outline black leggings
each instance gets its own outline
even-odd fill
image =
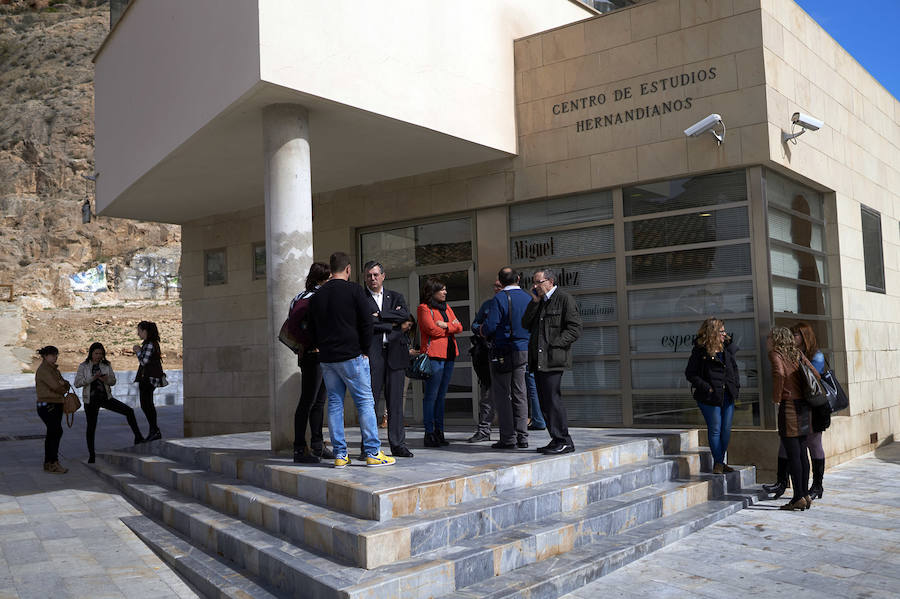
[[[63,403],[48,403],[47,405],[38,407],[37,410],[39,416],[45,424],[47,429],[47,433],[45,439],[45,450],[44,463],[49,463],[58,462],[58,451],[61,438],[63,434],[62,422],[63,412]]]
[[[95,434],[98,418],[100,408],[104,408],[113,412],[120,414],[125,415],[128,423],[136,437],[140,436],[140,432],[133,409],[125,404],[114,398],[105,398],[100,400],[94,399],[84,405],[87,423],[86,432],[87,447],[91,456],[95,455]]]
[[[300,399],[296,408],[294,418],[294,449],[299,451],[306,447],[306,431],[308,422],[310,431],[310,448],[315,452],[321,452],[324,446],[323,432],[324,410],[327,399],[327,394],[323,381],[322,370],[318,360],[318,353],[310,352],[302,356],[300,364],[302,376]]]
[[[806,435],[798,437],[782,437],[781,439],[787,455],[794,499],[799,499],[807,494],[810,467],[806,444]]]
[[[149,427],[148,437],[158,430],[157,419],[157,414],[155,406],[153,402],[153,395],[155,388],[150,382],[144,381],[140,381],[139,386],[140,406],[148,421]]]

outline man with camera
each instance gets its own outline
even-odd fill
[[[497,449],[528,448],[528,432],[527,428],[528,406],[525,373],[528,352],[529,332],[523,325],[523,317],[530,302],[528,293],[519,286],[519,275],[508,266],[499,270],[498,279],[503,287],[494,297],[480,331],[491,341],[491,396],[498,419],[501,439],[490,447]]]
[[[527,355],[529,368],[535,375],[540,405],[551,439],[550,444],[536,450],[545,454],[560,454],[573,452],[575,448],[568,431],[566,408],[561,396],[561,379],[564,370],[572,365],[571,345],[581,336],[582,322],[574,298],[557,287],[555,272],[547,268],[534,273],[531,300],[526,309],[521,323],[530,333]]]

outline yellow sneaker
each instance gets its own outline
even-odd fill
[[[334,467],[339,469],[345,467],[351,463],[351,461],[348,456],[336,456],[334,459]]]
[[[383,451],[379,451],[377,455],[373,456],[369,455],[366,459],[367,466],[372,467],[376,467],[393,465],[395,462],[395,458],[385,455]]]

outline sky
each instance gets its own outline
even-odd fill
[[[900,99],[900,0],[794,0],[897,99]]]

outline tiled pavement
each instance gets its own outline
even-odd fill
[[[97,477],[83,462],[87,457],[84,413],[78,412],[73,428],[65,428],[61,444],[61,463],[71,470],[65,475],[48,474],[42,471],[44,426],[36,414],[32,375],[5,375],[0,378],[0,599],[16,597],[37,599],[74,597],[155,599],[198,596],[133,534],[119,519],[139,512]],[[123,417],[101,410],[97,435],[97,450],[123,447],[131,441],[131,433]],[[180,406],[159,408],[161,430],[168,436],[182,436],[182,410]],[[147,426],[142,414],[137,418],[145,432]]]
[[[805,597],[900,598],[900,443],[894,443],[827,471],[825,477],[825,496],[806,512],[788,512],[775,509],[789,498],[789,490],[781,500],[761,502],[629,565],[569,595],[566,599],[602,597],[608,599],[763,597],[767,599]]]
[[[897,597],[900,580],[900,444],[893,444],[826,472],[826,496],[807,512],[780,512],[775,508],[785,500],[757,504],[625,567],[566,597],[774,597],[802,595],[828,597]],[[86,458],[83,414],[78,414],[74,428],[65,430],[61,451],[63,463],[71,469],[67,475],[50,475],[41,471],[42,439],[29,439],[29,435],[43,435],[43,425],[35,414],[31,375],[0,377],[0,597],[190,597],[197,596],[123,525],[119,518],[138,511],[80,462]],[[127,445],[131,434],[122,417],[102,411],[97,438],[97,451]],[[182,410],[175,406],[160,408],[162,430],[169,439],[180,435]]]

